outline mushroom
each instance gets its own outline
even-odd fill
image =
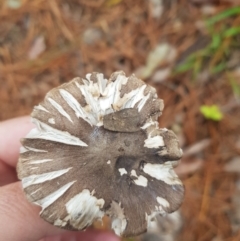
[[[156,90],[133,75],[127,78],[124,73],[120,71],[112,74],[108,80],[100,73],[87,74],[86,79],[76,78],[48,92],[43,102],[33,108],[32,121],[36,126],[22,141],[18,166],[18,176],[22,181],[22,186],[28,200],[42,207],[40,215],[46,221],[61,228],[73,230],[84,230],[95,221],[101,219],[106,215],[110,216],[112,228],[117,235],[128,237],[143,233],[157,214],[162,215],[173,212],[179,208],[182,202],[184,194],[184,188],[173,169],[178,162],[182,155],[178,140],[172,131],[159,128],[157,121],[163,110],[163,101],[157,97]]]

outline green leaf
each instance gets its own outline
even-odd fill
[[[222,71],[226,68],[226,63],[222,62],[223,63],[220,63],[212,68],[211,73],[216,74]]]
[[[187,61],[185,62],[180,65],[176,67],[175,71],[178,73],[182,73],[187,71],[193,68],[194,63],[192,62]]]
[[[116,5],[120,3],[121,3],[122,0],[106,0],[105,3],[107,6],[107,7],[111,7]]]
[[[229,29],[224,32],[224,37],[232,37],[240,34],[240,27],[233,27]]]
[[[219,22],[222,20],[229,18],[233,18],[240,16],[240,6],[228,9],[211,18],[207,19],[206,22],[209,34],[211,37],[211,42],[204,48],[193,53],[185,59],[186,60],[174,68],[174,74],[183,73],[192,70],[193,75],[194,79],[205,66],[206,69],[206,64],[210,64],[212,59],[216,59],[214,66],[210,65],[209,69],[208,69],[211,74],[216,74],[222,72],[228,68],[226,62],[230,55],[230,52],[235,42],[234,38],[229,42],[228,39],[229,38],[240,35],[240,26],[236,25],[237,26],[229,26],[224,22]],[[219,49],[221,49],[221,56],[217,56]],[[218,22],[222,23],[217,26]],[[239,44],[239,40],[235,45]],[[237,45],[236,49],[240,46]]]
[[[233,78],[229,73],[228,75],[230,82],[231,87],[235,97],[240,98],[240,86],[237,82],[235,78]]]
[[[240,7],[233,7],[235,8],[231,8],[226,10],[222,12],[217,15],[214,16],[206,21],[206,24],[209,26],[214,24],[224,19],[234,15],[240,14]]]
[[[212,39],[212,41],[209,47],[213,49],[216,49],[220,47],[222,40],[220,34],[213,34]]]
[[[203,105],[200,107],[200,111],[205,118],[208,119],[216,121],[218,121],[222,120],[223,116],[223,115],[221,111],[217,105],[213,105],[209,106],[207,105]]]

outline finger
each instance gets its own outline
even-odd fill
[[[13,167],[15,167],[18,159],[20,146],[21,146],[20,141],[20,139],[26,136],[26,134],[35,126],[31,123],[29,115],[24,117],[21,117],[1,122],[0,125],[0,160],[4,161],[5,162],[9,165]]]
[[[83,241],[119,241],[119,239],[114,235],[110,233],[106,233],[98,231],[74,232],[68,232],[61,229],[57,228],[41,219],[39,216],[40,207],[33,205],[27,201],[22,191],[22,188],[20,182],[18,182],[0,188],[0,218],[1,236],[1,240],[10,241],[16,241],[16,236],[18,241],[35,241],[39,240],[50,241]],[[49,235],[54,237],[48,238]]]
[[[46,238],[38,241],[41,241],[83,241],[120,241],[120,238],[109,232],[95,230],[89,229],[83,232],[67,232],[63,234]]]
[[[63,231],[49,224],[41,219],[39,215],[40,208],[36,206],[29,203],[24,196],[22,191],[20,182],[7,185],[0,188],[0,216],[1,238],[2,240],[11,241],[15,241],[17,236],[17,241],[35,241],[47,236],[62,233]]]
[[[9,166],[3,162],[0,162],[0,187],[16,181],[18,180],[17,178],[16,171],[15,169]]]

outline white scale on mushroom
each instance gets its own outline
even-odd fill
[[[137,235],[145,232],[156,215],[171,213],[178,209],[182,202],[184,194],[184,188],[173,169],[178,162],[182,155],[178,140],[173,132],[165,128],[161,129],[158,125],[158,119],[163,109],[163,101],[157,97],[156,90],[134,76],[126,77],[124,73],[120,71],[113,73],[108,80],[100,73],[87,74],[85,79],[77,78],[48,92],[44,100],[32,112],[32,121],[36,126],[22,141],[22,146],[18,166],[18,176],[22,181],[23,189],[29,201],[42,207],[40,216],[48,222],[62,228],[77,230],[84,230],[96,220],[101,220],[105,214],[110,217],[113,231],[118,235],[127,237]]]

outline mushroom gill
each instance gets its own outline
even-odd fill
[[[33,108],[32,121],[36,126],[22,141],[22,146],[18,166],[18,175],[22,182],[23,189],[29,201],[42,207],[40,216],[50,223],[62,228],[74,230],[84,230],[96,220],[101,219],[105,215],[111,216],[112,228],[118,236],[133,236],[145,232],[149,224],[156,215],[170,213],[178,209],[182,202],[184,194],[184,187],[172,168],[183,155],[177,139],[172,131],[159,128],[157,121],[163,110],[163,101],[157,97],[156,90],[134,76],[126,77],[123,72],[114,72],[108,80],[100,73],[87,74],[86,79],[77,78],[48,92],[43,102]]]

